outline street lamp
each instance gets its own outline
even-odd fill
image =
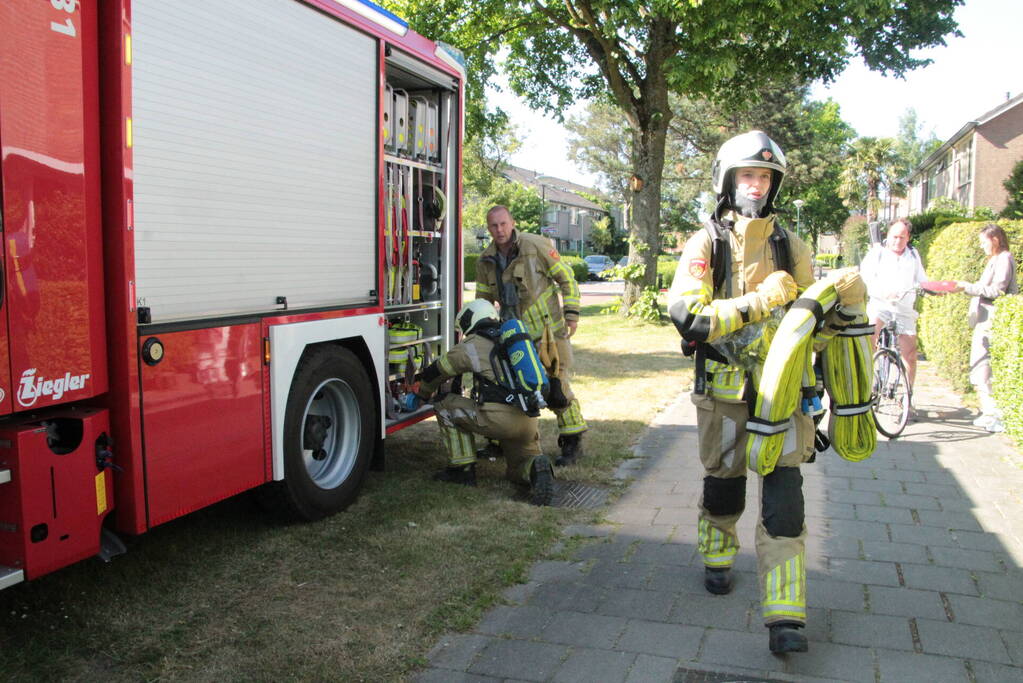
[[[796,208],[797,214],[797,224],[796,229],[797,237],[801,237],[801,231],[800,212],[801,208],[805,205],[805,201],[800,199],[793,200],[793,204]]]

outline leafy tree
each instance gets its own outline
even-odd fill
[[[905,191],[899,183],[899,160],[896,150],[896,141],[891,138],[862,137],[853,142],[850,152],[841,174],[840,193],[850,207],[864,208],[869,224],[877,219],[882,193],[898,196]]]
[[[543,205],[543,201],[536,189],[502,178],[492,181],[489,193],[482,195],[470,195],[465,198],[463,210],[463,226],[477,234],[486,229],[486,214],[493,205],[502,205],[508,207],[515,220],[517,229],[527,232],[539,233]]]
[[[589,232],[589,240],[596,254],[608,254],[614,241],[614,236],[610,218],[606,216],[596,220],[591,224]]]
[[[933,131],[925,138],[922,133],[923,127],[914,108],[907,108],[899,120],[899,133],[896,139],[895,150],[897,157],[897,172],[900,179],[906,179],[923,161],[927,157],[942,144]]]
[[[1004,218],[1013,219],[1017,220],[1023,218],[1023,159],[1015,164],[1011,173],[1007,179],[1003,182],[1003,186],[1008,194],[1007,203],[1000,215]]]
[[[609,0],[527,0],[510,4],[503,0],[392,0],[386,5],[411,19],[415,28],[431,37],[448,40],[466,51],[471,79],[470,99],[483,91],[479,84],[494,74],[493,55],[507,49],[505,67],[512,89],[534,107],[558,115],[577,98],[608,97],[623,111],[631,129],[630,160],[635,192],[630,229],[634,249],[647,265],[643,283],[628,285],[623,303],[627,309],[641,292],[639,285],[654,284],[667,130],[672,118],[668,92],[742,100],[748,90],[766,79],[832,80],[857,53],[871,69],[899,74],[928,62],[909,55],[912,49],[944,44],[944,36],[957,28],[952,13],[963,0],[933,0],[907,3],[894,0],[839,0],[824,4],[811,0],[767,4],[761,0],[639,0],[633,3]],[[470,109],[470,126],[479,124],[479,116]]]

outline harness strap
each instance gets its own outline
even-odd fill
[[[832,406],[832,412],[837,416],[846,416],[863,414],[870,410],[872,403],[870,400],[860,403],[838,405],[838,404]]]

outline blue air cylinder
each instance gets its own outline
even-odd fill
[[[514,378],[520,389],[525,392],[530,393],[539,392],[544,393],[548,390],[549,382],[545,369],[540,361],[538,353],[528,332],[522,322],[516,319],[509,319],[500,327],[500,340],[507,352]]]

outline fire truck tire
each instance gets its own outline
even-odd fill
[[[372,458],[374,446],[375,402],[367,372],[354,353],[341,347],[331,346],[313,350],[305,355],[296,369],[285,412],[284,431],[284,480],[275,484],[286,516],[313,522],[343,510],[355,500]]]

